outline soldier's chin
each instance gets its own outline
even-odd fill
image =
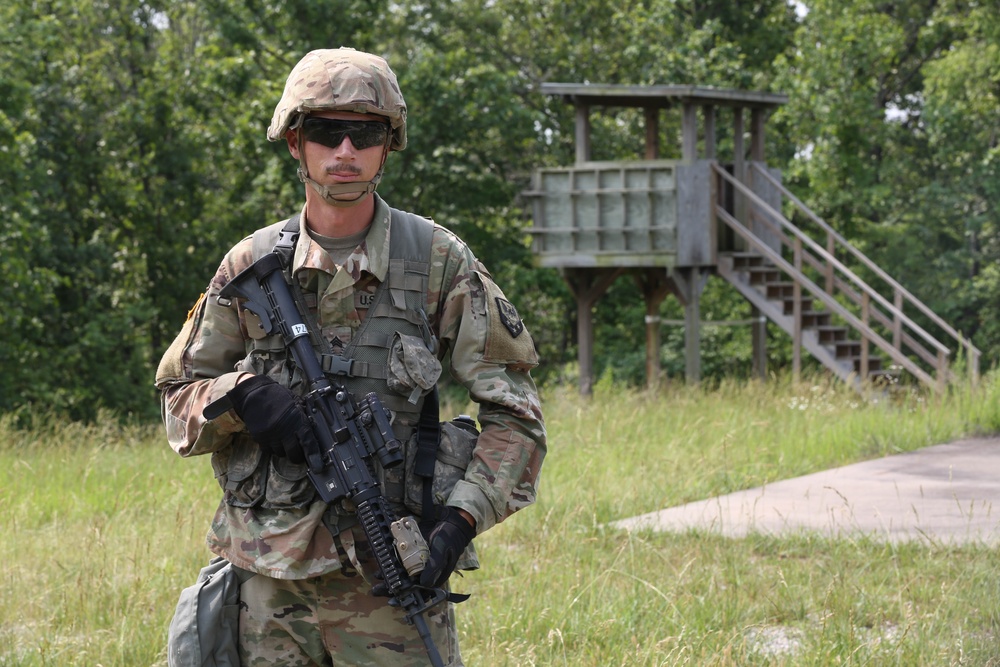
[[[359,192],[332,194],[328,194],[325,198],[328,203],[335,206],[345,208],[356,206],[365,200],[371,194],[366,191]]]
[[[348,203],[361,200],[369,196],[369,191],[360,191],[358,192],[351,192],[335,194],[331,196],[338,201]]]
[[[363,198],[369,194],[366,190],[357,190],[359,191],[337,193],[330,196],[339,201],[351,201]]]

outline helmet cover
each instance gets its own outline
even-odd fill
[[[372,114],[387,118],[393,130],[390,150],[404,150],[406,143],[406,106],[395,75],[385,60],[378,56],[349,48],[314,50],[305,55],[293,69],[287,79],[283,94],[276,107],[267,134],[268,141],[280,141],[288,129],[295,126],[300,115],[318,111],[337,111]]]

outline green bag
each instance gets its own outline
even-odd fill
[[[256,574],[236,568],[223,558],[215,557],[201,570],[195,584],[186,588],[182,591],[168,631],[168,667],[240,667],[238,648],[239,593],[241,584]]]

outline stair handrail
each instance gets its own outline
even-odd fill
[[[899,350],[858,318],[800,271],[790,264],[778,253],[761,240],[720,205],[716,203],[715,208],[717,216],[766,258],[787,274],[796,280],[833,312],[845,320],[903,368],[932,388],[937,388],[937,384],[933,378]]]
[[[840,245],[897,292],[905,299],[955,340],[960,347],[966,348],[971,370],[974,378],[978,376],[978,367],[981,351],[968,339],[950,325],[925,304],[852,244],[824,220],[813,212],[808,206],[792,193],[778,180],[758,163],[754,162],[750,167],[759,174]]]
[[[781,226],[798,238],[823,259],[836,268],[871,297],[922,337],[941,354],[950,355],[951,350],[926,331],[850,269],[791,222],[758,195],[716,163],[713,167],[717,173],[737,188],[740,192],[777,221]]]

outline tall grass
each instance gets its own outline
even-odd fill
[[[477,539],[484,568],[454,583],[456,589],[474,595],[458,609],[464,656],[468,665],[1000,665],[1000,570],[994,550],[986,546],[948,547],[932,543],[885,544],[866,538],[833,540],[817,536],[725,538],[695,531],[679,534],[629,534],[606,527],[610,521],[863,459],[909,450],[965,436],[1000,432],[1000,386],[989,376],[977,391],[956,390],[941,398],[906,394],[874,401],[827,383],[732,383],[708,390],[673,387],[655,396],[601,382],[589,400],[568,389],[545,392],[550,443],[537,504]],[[207,459],[180,460],[164,443],[159,426],[126,427],[106,417],[87,427],[50,418],[27,432],[0,418],[0,666],[164,666],[164,635],[180,588],[190,583],[208,556],[202,541],[219,496]]]

